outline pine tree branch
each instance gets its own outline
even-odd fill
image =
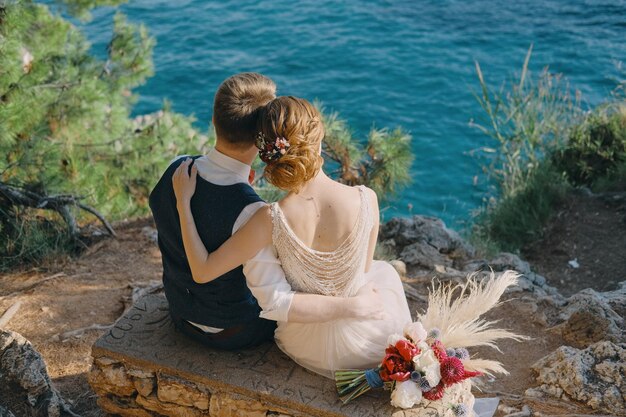
[[[48,209],[56,211],[62,216],[68,227],[72,236],[77,236],[80,230],[73,215],[71,213],[68,206],[75,206],[92,214],[100,220],[110,235],[115,237],[116,235],[110,223],[95,209],[79,202],[81,197],[70,195],[60,195],[44,196],[28,190],[0,182],[0,193],[4,195],[13,205],[19,205],[27,207],[42,209]]]
[[[10,163],[4,167],[4,169],[0,172],[0,176],[1,175],[5,174],[8,170],[18,165],[19,165],[20,161],[19,160]]]
[[[56,88],[64,90],[69,88],[81,84],[78,82],[68,82],[64,83],[57,83],[41,84],[32,86],[32,88],[50,88],[54,89]]]
[[[91,207],[78,202],[76,202],[76,205],[80,208],[90,213],[99,219],[104,226],[107,230],[110,235],[115,237],[117,235],[116,234],[110,223],[105,219],[103,215]]]
[[[329,151],[323,148],[322,151],[322,156],[324,156],[324,157],[332,160],[338,163],[341,163],[341,159],[334,151],[334,150]],[[328,145],[324,147],[327,148],[331,148]]]
[[[134,134],[138,134],[146,130],[152,129],[159,124],[160,120],[156,117],[154,120],[146,124],[139,127],[135,127],[126,131],[123,135],[105,142],[99,143],[83,143],[73,144],[74,147],[108,147],[129,137]],[[166,135],[173,129],[173,126],[164,131]]]
[[[60,213],[64,220],[68,226],[71,236],[77,236],[80,232],[80,230],[73,215],[71,213],[67,206],[68,205],[60,205],[52,209]]]

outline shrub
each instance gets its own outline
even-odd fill
[[[622,163],[616,166],[614,170],[605,176],[597,179],[594,184],[593,191],[598,192],[605,192],[626,191],[626,162],[622,162]]]
[[[32,263],[44,258],[48,258],[62,254],[76,252],[79,248],[80,242],[73,239],[62,222],[48,216],[44,217],[31,210],[22,210],[16,209],[12,213],[0,208],[0,271],[4,271],[10,268],[23,263]]]
[[[504,85],[497,91],[493,91],[486,82],[478,62],[476,68],[481,90],[479,94],[474,94],[484,112],[485,119],[482,123],[471,122],[472,126],[480,130],[495,141],[496,147],[483,148],[488,161],[484,169],[497,186],[496,194],[507,195],[525,187],[526,183],[545,156],[556,149],[567,140],[572,126],[582,115],[578,101],[565,80],[558,74],[552,74],[545,68],[537,78],[527,69],[532,51],[532,45],[527,54],[518,80],[512,81],[509,86]]]
[[[561,77],[544,70],[536,80],[528,70],[532,46],[526,57],[519,80],[495,93],[487,85],[478,64],[476,66],[482,93],[475,95],[485,113],[487,122],[473,125],[497,141],[497,148],[488,148],[489,162],[484,168],[495,184],[493,195],[485,198],[486,203],[477,211],[470,239],[479,247],[489,252],[501,250],[517,251],[533,240],[541,236],[544,226],[572,186],[593,186],[597,189],[613,189],[626,183],[626,104],[618,100],[600,106],[592,111],[584,113],[579,106],[578,93],[572,94],[568,85]]]
[[[498,199],[492,198],[489,203],[476,213],[471,240],[486,252],[508,251],[515,252],[530,242],[540,237],[544,226],[550,218],[555,207],[563,201],[569,188],[568,184],[561,174],[557,172],[549,162],[542,162],[532,173],[523,187],[517,188],[515,192],[505,194]]]
[[[622,103],[602,106],[587,115],[582,122],[574,127],[571,132],[567,143],[562,147],[556,150],[551,156],[553,162],[557,169],[563,172],[571,183],[575,185],[581,185],[592,186],[601,179],[605,182],[609,178],[617,173],[626,161],[626,106]]]
[[[544,224],[549,218],[555,206],[562,198],[567,187],[566,182],[555,166],[545,159],[566,142],[574,125],[582,116],[576,95],[571,93],[569,85],[559,75],[551,74],[546,68],[537,78],[529,72],[528,66],[532,51],[532,46],[526,56],[519,79],[495,92],[488,87],[478,63],[476,65],[481,91],[475,95],[484,112],[485,118],[484,123],[471,123],[493,139],[497,146],[484,149],[487,160],[483,170],[492,181],[493,187],[482,208],[475,213],[475,221],[471,231],[471,240],[480,248],[490,251],[504,250],[515,251],[540,235]]]

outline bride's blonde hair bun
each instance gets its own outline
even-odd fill
[[[321,116],[318,110],[307,100],[290,96],[282,96],[273,100],[260,110],[258,120],[259,135],[270,140],[284,139],[289,143],[284,152],[277,158],[268,162],[265,168],[264,174],[268,181],[277,187],[287,191],[298,192],[306,182],[313,178],[319,171],[323,163],[323,159],[320,154],[320,146],[325,133]]]

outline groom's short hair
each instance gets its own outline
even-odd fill
[[[276,86],[272,80],[260,74],[248,72],[236,74],[227,79],[219,86],[215,95],[213,114],[213,121],[217,137],[237,146],[247,147],[255,143],[257,127],[257,119],[260,108],[264,106],[275,98]]]

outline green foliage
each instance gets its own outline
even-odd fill
[[[566,146],[556,150],[551,157],[557,168],[564,173],[572,184],[592,186],[598,181],[606,182],[607,178],[618,174],[626,161],[626,105],[622,103],[613,104],[600,107],[586,116],[583,122],[573,128]]]
[[[499,91],[493,91],[488,87],[478,63],[476,68],[482,92],[474,95],[484,111],[485,122],[471,124],[496,141],[497,148],[483,148],[490,160],[485,170],[498,187],[498,192],[504,195],[513,194],[524,188],[545,155],[556,149],[567,140],[572,124],[582,115],[577,99],[573,99],[568,84],[562,80],[561,76],[552,74],[545,70],[535,79],[528,69],[533,46],[528,51],[518,80],[513,81],[509,86],[502,86]]]
[[[143,26],[129,23],[121,13],[115,14],[112,37],[107,49],[108,54],[104,62],[89,54],[89,44],[79,30],[62,17],[52,14],[48,7],[28,1],[11,1],[2,6],[0,32],[0,181],[44,194],[72,194],[83,196],[85,203],[96,208],[110,219],[148,213],[148,194],[172,155],[201,152],[212,143],[210,138],[197,132],[192,125],[194,119],[172,112],[166,102],[163,111],[133,119],[130,115],[135,99],[131,89],[143,83],[153,73],[152,54],[154,43]],[[45,210],[27,209],[16,211],[7,200],[0,202],[0,222],[3,228],[3,242],[0,246],[0,256],[27,262],[54,251],[67,249],[66,240],[56,217]],[[61,1],[73,13],[81,14],[94,4],[117,4],[119,1]]]
[[[71,253],[75,251],[79,243],[72,239],[64,224],[57,219],[38,216],[30,210],[21,211],[17,210],[10,212],[0,208],[0,271],[5,271],[12,267],[25,263],[32,263],[44,258],[60,255],[64,253]]]
[[[411,151],[411,135],[399,128],[393,130],[372,128],[364,145],[359,145],[364,142],[355,138],[345,121],[339,118],[337,113],[326,113],[320,104],[316,103],[323,116],[326,133],[323,145],[323,153],[331,176],[341,182],[350,185],[365,185],[373,189],[381,200],[386,200],[392,197],[397,191],[411,183],[410,169],[414,157]]]
[[[137,26],[129,24],[125,16],[118,12],[114,17],[114,21],[113,36],[107,47],[108,59],[104,66],[104,70],[114,88],[131,88],[143,84],[145,80],[153,75],[153,70],[152,53],[155,43],[154,39],[148,36],[147,30],[144,25]]]
[[[554,209],[564,198],[569,188],[564,178],[548,163],[541,162],[528,178],[524,186],[519,188],[513,193],[504,194],[498,199],[493,198],[476,215],[472,230],[471,240],[486,252],[508,251],[515,252],[530,242],[540,237],[544,226],[550,218]]]
[[[414,157],[411,151],[411,136],[399,127],[393,130],[383,129],[372,129],[369,134],[366,150],[367,156],[360,164],[365,168],[362,182],[375,191],[384,200],[394,195],[400,189],[410,184],[412,180],[411,173],[411,167]]]
[[[626,182],[626,106],[621,102],[604,105],[591,112],[585,113],[581,110],[578,99],[573,99],[568,85],[560,77],[545,70],[535,79],[528,70],[532,47],[526,57],[519,80],[495,93],[487,85],[478,64],[476,66],[482,93],[475,95],[485,113],[486,123],[474,125],[496,141],[498,147],[484,149],[490,157],[485,171],[495,183],[493,195],[485,198],[485,204],[476,214],[471,239],[476,245],[488,252],[503,250],[517,251],[539,237],[554,211],[572,186],[591,186],[595,184],[607,188]]]
[[[143,83],[152,73],[152,49],[155,41],[148,37],[145,28],[127,22],[123,15],[116,14],[107,59],[104,63],[90,55],[88,43],[77,29],[59,16],[52,15],[47,7],[26,2],[15,2],[6,7],[4,21],[0,29],[0,127],[0,181],[52,193],[76,193],[86,197],[86,203],[96,207],[106,215],[116,218],[147,212],[147,194],[171,154],[194,152],[206,145],[208,138],[196,132],[192,125],[193,119],[171,112],[168,108],[148,118],[132,120],[130,114],[134,100],[131,89]]]

